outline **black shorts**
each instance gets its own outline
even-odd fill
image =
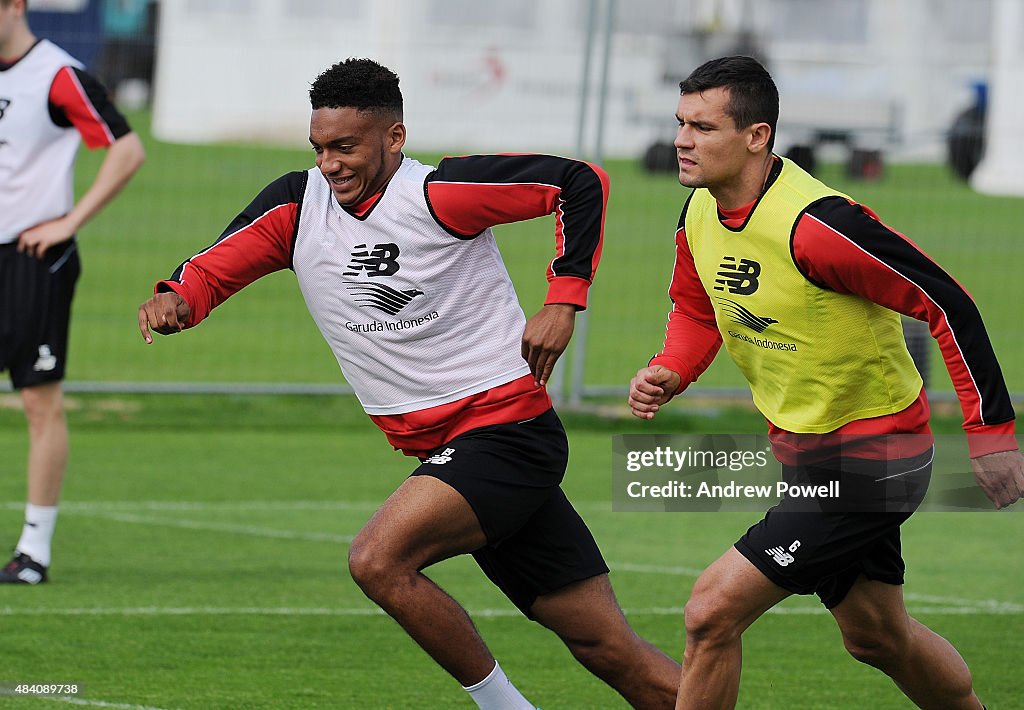
[[[553,409],[524,422],[483,427],[462,434],[436,449],[411,475],[429,475],[450,485],[464,497],[475,512],[487,540],[487,545],[473,553],[474,559],[488,577],[528,618],[533,618],[530,609],[537,597],[557,590],[573,582],[608,573],[608,568],[591,533],[559,487],[568,461],[568,446],[564,429]]]
[[[860,459],[843,459],[800,467],[783,466],[783,480],[800,485],[827,486],[830,481],[839,481],[840,497],[827,499],[787,498],[775,506],[736,543],[735,547],[773,583],[795,594],[817,594],[827,608],[832,609],[842,601],[861,574],[869,579],[895,585],[903,585],[905,566],[901,553],[900,527],[918,507],[926,492],[930,478],[933,449],[918,456],[894,461],[871,461]]]
[[[76,242],[72,240],[52,247],[41,260],[16,251],[15,243],[0,245],[0,371],[8,369],[13,386],[17,389],[63,379],[65,374],[71,304],[80,270],[80,265]]]

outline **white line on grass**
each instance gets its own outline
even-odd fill
[[[52,616],[56,617],[113,616],[139,617],[178,616],[304,616],[339,617],[360,617],[383,616],[384,612],[378,608],[364,607],[347,608],[309,607],[154,607],[37,608],[0,607],[0,616]],[[1024,613],[1024,606],[1011,604],[984,601],[961,605],[933,606],[910,604],[910,612],[917,614],[950,615],[978,615],[1015,616]],[[623,611],[629,616],[682,616],[684,609],[680,606],[665,607],[628,608]],[[767,613],[773,615],[814,615],[827,613],[823,606],[815,605],[773,607]],[[518,610],[511,608],[484,608],[467,610],[470,616],[478,619],[515,617],[522,616]]]
[[[1014,603],[988,599],[980,600],[968,600],[956,597],[937,596],[910,592],[904,595],[907,602],[915,603],[943,605],[937,608],[945,608],[949,609],[969,607],[973,606],[981,611],[991,610],[995,613],[1024,613],[1024,605]]]
[[[146,616],[301,616],[382,616],[386,614],[380,608],[362,607],[354,608],[296,607],[153,607],[90,607],[68,608],[34,608],[0,607],[0,616]],[[505,610],[483,610],[482,616],[489,616],[488,611],[500,612]],[[510,615],[519,613],[514,610],[509,610]]]
[[[287,501],[260,500],[215,502],[207,501],[143,500],[137,501],[120,500],[116,501],[61,501],[61,512],[79,512],[133,510],[145,510],[166,512],[175,511],[223,512],[228,511],[289,511],[294,510],[355,511],[374,511],[380,507],[380,502],[356,501],[295,500]],[[0,502],[0,509],[20,511],[24,510],[24,504],[16,502]]]
[[[909,603],[937,605],[928,607],[924,606],[917,608],[917,613],[941,613],[946,614],[969,613],[1017,614],[1024,613],[1024,605],[1016,603],[989,599],[969,599],[957,597],[939,596],[905,591],[905,600]],[[675,576],[698,577],[704,571],[697,568],[671,566],[608,562],[609,567],[614,571],[618,570],[639,573],[649,573]],[[798,613],[775,608],[772,613]]]
[[[291,531],[274,528],[269,528],[175,518],[166,518],[105,510],[101,508],[78,507],[72,510],[81,514],[115,521],[135,524],[168,526],[196,530],[233,533],[245,535],[283,539],[296,539],[346,544],[350,544],[355,536],[312,532]],[[609,562],[609,566],[614,570],[629,572],[661,574],[695,577],[701,575],[702,569],[686,567],[614,562]]]
[[[121,710],[161,710],[163,709],[150,706],[116,703],[67,697],[48,697],[47,699],[74,705],[107,708]]]
[[[352,542],[355,536],[326,533],[293,531],[271,528],[173,518],[164,518],[126,513],[78,510],[82,514],[127,523],[175,527],[193,530],[212,531],[262,537],[348,544]]]
[[[120,710],[163,710],[161,708],[131,704],[115,703],[97,700],[91,700],[69,696],[38,696],[43,699],[57,702],[61,702],[74,705],[115,709]]]
[[[209,512],[215,511],[342,510],[374,510],[378,507],[376,503],[357,501],[233,501],[223,502],[150,500],[146,501],[87,501],[62,503],[62,511],[90,515],[133,524],[155,525],[283,539],[292,539],[350,545],[355,536],[313,532],[307,532],[175,518],[166,518],[119,512],[126,508],[137,510]],[[957,597],[938,596],[908,592],[905,596],[908,603],[922,603],[915,613],[958,614],[1024,614],[1024,605],[990,599],[976,600]],[[695,578],[703,572],[700,568],[621,562],[609,562],[609,567],[613,570]],[[809,611],[799,611],[794,607],[774,608],[771,613],[810,613],[818,607],[808,607]],[[0,503],[0,508],[10,510],[22,510],[23,503]],[[243,610],[229,613],[275,613],[255,610],[249,611]],[[306,613],[335,613],[334,610],[314,610]],[[482,616],[491,615],[488,609],[477,613]],[[207,613],[185,610],[179,613]],[[278,613],[291,613],[286,610]]]
[[[311,510],[334,511],[363,511],[372,512],[378,509],[384,501],[304,500],[195,501],[179,500],[118,500],[114,501],[61,501],[61,512],[85,512],[99,510],[131,510],[220,512],[229,511],[300,511]],[[575,508],[590,513],[612,513],[611,504],[607,502],[592,501],[573,502]],[[0,510],[24,511],[24,504],[10,501],[0,503]]]

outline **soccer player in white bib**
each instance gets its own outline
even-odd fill
[[[8,370],[14,387],[20,391],[29,428],[28,491],[24,527],[13,558],[0,572],[0,583],[36,584],[47,581],[59,495],[68,457],[68,433],[63,409],[62,386],[66,365],[68,327],[74,287],[80,270],[75,233],[119,192],[144,161],[144,149],[99,82],[82,69],[82,65],[56,45],[32,35],[26,17],[27,0],[0,0],[0,370]],[[83,140],[90,149],[105,148],[108,152],[90,188],[75,203],[72,182],[76,151]]]
[[[394,447],[422,462],[357,535],[350,549],[349,568],[357,584],[486,709],[534,708],[507,679],[462,607],[421,571],[432,563],[470,553],[484,572],[524,614],[556,632],[582,665],[607,682],[635,707],[672,707],[678,680],[678,664],[631,631],[614,597],[603,558],[591,534],[560,488],[568,457],[567,440],[544,385],[571,336],[576,312],[584,307],[601,251],[608,185],[604,171],[581,161],[538,155],[490,155],[443,159],[436,169],[402,155],[406,135],[398,76],[369,59],[349,59],[326,70],[311,86],[310,140],[317,167],[287,174],[267,186],[212,245],[183,263],[138,310],[139,329],[149,344],[152,330],[165,335],[198,325],[220,303],[260,276],[291,268],[310,311],[362,406]],[[546,268],[550,286],[543,309],[526,320],[490,230],[493,226],[555,213],[555,255]]]

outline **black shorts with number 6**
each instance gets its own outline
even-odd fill
[[[773,583],[794,594],[816,594],[827,608],[833,608],[844,599],[859,576],[894,585],[903,585],[905,564],[901,554],[900,527],[919,506],[927,490],[932,466],[933,448],[920,455],[904,459],[885,461],[846,458],[805,466],[783,466],[783,479],[792,484],[816,487],[838,481],[840,494],[838,498],[817,499],[788,497],[774,507],[736,542],[735,547]]]

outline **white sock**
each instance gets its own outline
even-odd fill
[[[27,555],[46,568],[50,565],[51,555],[51,541],[53,534],[58,510],[57,506],[37,506],[27,503],[25,513],[25,522],[20,539],[16,547],[16,551]]]
[[[480,710],[536,710],[536,706],[528,701],[509,680],[495,660],[495,666],[488,676],[478,683],[464,688],[476,703]]]

